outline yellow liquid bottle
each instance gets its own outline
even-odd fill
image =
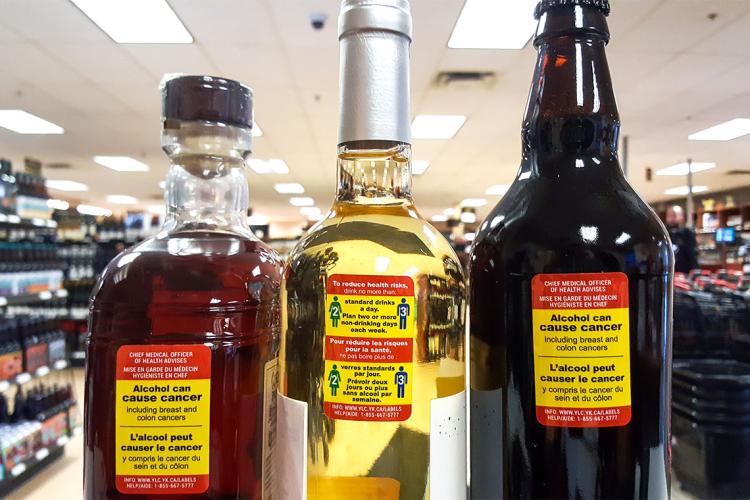
[[[280,498],[339,499],[461,499],[466,493],[465,333],[464,328],[465,284],[461,266],[447,240],[418,214],[412,202],[411,189],[408,98],[408,48],[411,32],[397,32],[399,26],[411,27],[407,1],[382,0],[363,7],[361,0],[344,1],[340,26],[342,46],[342,124],[338,158],[339,186],[332,211],[301,240],[291,254],[282,288],[282,330],[276,446],[277,493]],[[350,116],[355,109],[369,109],[351,105],[352,93],[365,100],[378,92],[377,87],[361,93],[349,86],[392,84],[399,92],[392,112],[381,111],[377,126],[367,122],[379,116]],[[380,52],[396,51],[385,65],[353,58],[351,54],[372,54],[372,44],[379,44]],[[395,11],[409,22],[393,26],[393,16],[378,17],[378,10]],[[357,15],[356,9],[369,9],[368,16]],[[377,73],[378,78],[361,78],[364,74]],[[379,104],[388,104],[388,98],[380,96]]]

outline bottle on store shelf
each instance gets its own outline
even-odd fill
[[[18,186],[15,178],[12,174],[12,166],[10,161],[5,159],[0,159],[0,214],[7,215],[16,214],[16,197],[18,190]]]
[[[4,424],[9,423],[9,415],[8,402],[5,394],[0,393],[0,424]]]
[[[10,417],[10,423],[17,423],[24,420],[26,411],[26,400],[20,387],[16,391],[14,398],[13,409],[12,415]]]
[[[473,498],[668,498],[670,493],[669,438],[673,253],[664,225],[628,184],[619,165],[617,151],[620,123],[605,53],[609,35],[606,18],[610,10],[607,0],[543,0],[536,9],[540,24],[534,40],[538,57],[523,127],[523,155],[516,181],[482,224],[474,245],[470,271],[471,411],[471,493]]]
[[[86,382],[84,485],[86,499],[122,498],[163,493],[162,485],[170,483],[169,494],[194,498],[261,498],[263,465],[269,459],[263,448],[263,415],[269,415],[279,336],[279,285],[283,266],[277,254],[257,239],[247,225],[248,186],[244,168],[251,144],[252,90],[235,81],[205,76],[180,76],[164,83],[162,147],[171,160],[166,189],[167,217],[161,233],[119,254],[104,270],[92,295]],[[160,463],[175,465],[169,469],[149,467]],[[151,425],[132,433],[132,426]]]
[[[29,373],[34,373],[41,368],[49,365],[49,346],[46,334],[46,322],[44,318],[32,316],[25,317],[25,328],[22,329],[21,333],[24,350],[24,370]]]
[[[19,374],[23,372],[23,349],[16,330],[18,326],[18,322],[16,318],[5,317],[0,325],[0,381],[8,381],[13,379]]]
[[[344,0],[339,21],[341,52],[341,114],[338,155],[338,188],[331,212],[305,235],[291,253],[282,288],[282,332],[276,449],[278,498],[336,499],[463,498],[466,489],[464,320],[465,286],[461,266],[449,243],[417,213],[412,198],[409,92],[409,48],[412,34],[409,4],[406,0]]]

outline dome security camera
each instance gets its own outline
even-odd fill
[[[313,13],[310,17],[311,26],[317,31],[322,30],[325,26],[327,19],[327,15],[323,13]]]

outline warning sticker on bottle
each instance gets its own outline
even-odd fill
[[[413,346],[416,316],[413,280],[407,276],[389,276],[337,274],[329,277],[327,284],[325,343],[324,408],[326,416],[335,419],[369,421],[403,421],[411,416],[413,364]]]
[[[209,450],[211,351],[207,345],[126,345],[119,348],[117,355],[115,417],[115,445],[116,485],[118,492],[126,494],[192,494],[206,492],[209,484]]]
[[[629,423],[631,416],[630,336],[629,321],[628,280],[624,273],[608,273],[554,274],[538,274],[532,279],[533,337],[536,414],[538,422],[545,426],[566,427],[599,427],[622,426]]]

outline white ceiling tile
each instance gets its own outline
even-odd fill
[[[216,75],[219,71],[199,44],[159,45],[148,44],[144,45],[134,44],[121,45],[127,51],[137,60],[140,65],[146,68],[155,76],[160,79],[167,73],[202,74]]]
[[[92,21],[69,0],[2,0],[2,15],[0,22],[34,42],[46,44],[88,42],[93,43],[103,43],[111,40]]]
[[[53,86],[57,83],[69,83],[82,82],[86,79],[63,61],[56,58],[45,50],[31,44],[24,43],[1,46],[0,51],[0,68],[20,80],[39,86]]]
[[[275,24],[278,28],[278,35],[285,46],[310,48],[311,47],[320,47],[337,48],[337,21],[339,2],[331,0],[266,0],[266,3],[271,11]],[[315,13],[323,13],[327,18],[323,29],[315,30],[311,24],[311,16]]]
[[[155,81],[154,76],[145,68],[137,63],[136,59],[118,44],[112,43],[88,44],[51,44],[46,47],[51,56],[62,61],[89,81],[100,83],[142,84]]]
[[[184,24],[198,42],[202,44],[247,44],[268,45],[276,42],[276,31],[268,8],[263,0],[170,0],[170,4]]]
[[[278,46],[269,45],[259,46],[232,44],[210,44],[205,47],[205,51],[215,64],[221,76],[242,81],[254,88],[263,87],[290,88],[293,84],[291,78],[291,74],[284,51]]]

